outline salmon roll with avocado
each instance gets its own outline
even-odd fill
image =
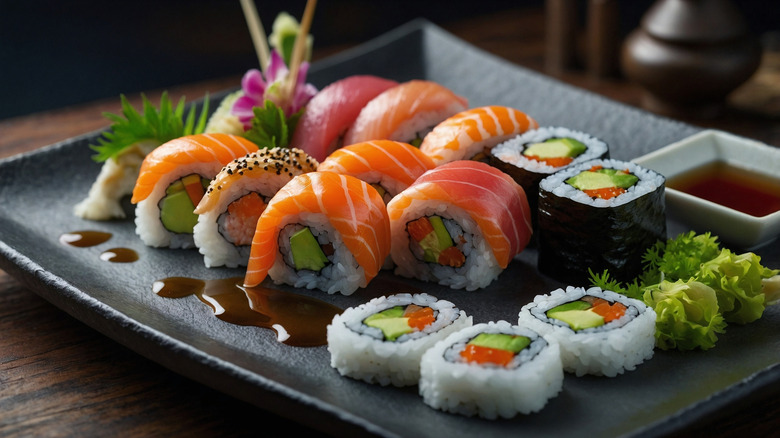
[[[578,376],[591,375],[613,377],[635,368],[654,355],[656,313],[641,301],[613,292],[594,287],[587,289],[569,286],[565,289],[557,289],[546,295],[538,295],[520,310],[517,324],[528,327],[560,345],[564,370]]]
[[[227,164],[214,178],[194,211],[198,216],[198,221],[193,230],[193,239],[200,252],[204,257],[204,262],[207,267],[225,266],[230,267],[246,266],[257,221],[272,196],[296,175],[317,170],[318,162],[300,149],[281,147],[263,149],[238,158]]]
[[[426,404],[436,409],[468,416],[477,416],[488,419],[510,418],[520,414],[530,414],[539,411],[562,390],[564,375],[559,346],[555,341],[546,339],[530,328],[512,325],[507,320],[473,325],[452,334],[424,353],[421,361],[420,370],[419,393]]]
[[[198,134],[178,138],[165,143],[144,157],[132,195],[131,202],[136,205],[135,214],[136,232],[146,245],[154,247],[187,248],[194,247],[193,229],[198,220],[198,215],[193,211],[203,197],[210,182],[221,169],[232,160],[258,150],[257,145],[243,137],[226,134]]]
[[[399,293],[394,295],[378,297],[356,307],[349,308],[335,317],[327,329],[328,350],[331,356],[330,363],[341,375],[379,385],[408,386],[417,384],[420,376],[420,360],[424,352],[451,333],[472,325],[472,317],[456,307],[453,303],[424,293],[418,294]]]
[[[528,196],[529,204],[534,213],[537,209],[538,189],[539,183],[542,179],[569,166],[594,159],[602,159],[609,158],[609,149],[607,143],[589,134],[562,127],[538,127],[496,145],[489,153],[489,164],[505,172],[524,188]],[[533,224],[537,222],[536,214],[533,214]]]
[[[583,284],[589,280],[591,271],[598,273],[608,270],[617,281],[630,282],[641,273],[645,251],[659,240],[666,240],[665,181],[663,176],[649,169],[642,168],[634,163],[615,160],[592,160],[560,171],[542,180],[539,187],[538,212],[538,268],[540,272],[568,284]]]

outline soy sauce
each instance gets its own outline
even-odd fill
[[[128,263],[133,262],[138,260],[138,254],[134,250],[127,248],[112,248],[101,253],[100,255],[100,259],[106,261],[116,263]]]
[[[186,277],[169,277],[153,283],[153,291],[162,297],[181,298],[191,295],[195,295],[212,309],[216,317],[226,322],[238,325],[259,327],[274,330],[279,341],[288,345],[302,347],[313,347],[327,344],[327,326],[336,314],[342,313],[342,309],[320,300],[303,295],[262,287],[246,288],[242,286],[243,278],[239,277],[211,280],[204,280]]]
[[[60,234],[59,240],[61,243],[77,247],[92,247],[103,243],[107,241],[112,237],[111,233],[99,231],[84,230],[82,231],[77,231]]]

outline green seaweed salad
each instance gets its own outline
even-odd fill
[[[709,233],[697,234],[691,231],[665,241],[659,241],[644,253],[642,273],[630,283],[621,283],[612,279],[607,269],[600,274],[590,270],[591,285],[617,292],[642,301],[656,311],[656,347],[666,350],[672,349],[685,350],[699,349],[706,350],[715,346],[718,334],[724,333],[728,324],[747,324],[760,318],[766,307],[780,302],[780,270],[762,266],[760,257],[752,252],[737,254],[719,244],[717,238]]]

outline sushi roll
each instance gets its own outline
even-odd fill
[[[537,127],[539,123],[521,111],[510,107],[495,105],[491,105],[465,110],[446,119],[434,127],[432,131],[425,136],[420,146],[420,150],[430,157],[438,165],[457,160],[466,160],[470,159],[487,161],[490,149],[500,143]]]
[[[406,142],[418,147],[426,134],[436,125],[447,118],[467,108],[468,101],[447,88],[435,82],[423,80],[412,80],[397,85],[381,93],[367,103],[362,109],[344,137],[343,144],[347,145],[374,140],[392,140]]]
[[[354,75],[336,81],[323,88],[308,102],[306,109],[297,123],[290,144],[305,151],[316,160],[321,161],[334,151],[343,145],[343,137],[347,130],[353,123],[364,106],[372,99],[389,88],[399,84],[395,81],[369,75]]]
[[[198,220],[193,229],[193,240],[203,257],[206,267],[226,266],[231,267],[246,266],[257,221],[272,196],[296,175],[317,170],[318,162],[299,149],[277,148],[262,149],[238,158],[226,165],[209,184],[205,194],[193,212],[198,215]]]
[[[418,149],[406,143],[388,140],[377,140],[345,146],[329,155],[319,166],[319,170],[351,175],[367,182],[376,188],[387,202],[410,185],[425,172],[435,167],[433,161]]]
[[[477,324],[457,331],[425,352],[421,360],[420,370],[419,393],[426,404],[436,409],[468,416],[477,416],[488,419],[510,418],[520,414],[530,414],[539,411],[562,390],[564,375],[559,346],[554,340],[548,340],[529,328],[511,325],[507,320]]]
[[[566,167],[594,159],[609,159],[609,148],[606,142],[586,133],[562,127],[537,127],[499,144],[490,150],[488,163],[508,174],[525,189],[532,211],[537,212],[539,182],[544,178]],[[535,213],[532,218],[535,226],[537,221]]]
[[[131,202],[136,205],[135,212],[136,232],[147,246],[157,247],[186,248],[194,247],[193,229],[199,217],[193,211],[202,198],[210,182],[226,164],[239,157],[257,151],[257,145],[242,137],[228,134],[215,133],[213,134],[199,134],[181,137],[165,143],[155,149],[144,158],[132,193]]]
[[[584,284],[590,277],[589,270],[598,273],[608,269],[614,279],[621,282],[630,282],[640,274],[646,250],[660,240],[666,240],[666,221],[664,191],[665,180],[662,175],[629,162],[608,159],[593,160],[569,167],[543,179],[540,183],[538,205],[538,268],[540,272],[568,284]]]
[[[327,328],[328,350],[331,356],[330,363],[341,375],[374,384],[402,387],[417,384],[420,376],[420,361],[424,352],[449,334],[472,325],[472,317],[456,307],[453,303],[424,293],[416,294],[400,293],[393,295],[378,297],[356,307],[349,308],[334,318]]]
[[[386,206],[391,225],[392,239],[391,255],[397,275],[432,282],[458,289],[474,290],[488,286],[528,244],[532,233],[529,207],[523,189],[504,173],[482,162],[461,160],[441,165],[423,174],[410,186],[392,199]]]
[[[610,291],[594,287],[588,289],[570,286],[565,289],[557,289],[546,295],[539,295],[521,309],[518,316],[518,325],[525,326],[539,333],[549,340],[559,342],[564,370],[577,376],[590,375],[613,377],[636,368],[640,364],[652,358],[654,351],[656,313],[641,301]]]
[[[349,175],[318,171],[298,175],[280,189],[271,199],[257,222],[244,281],[246,287],[258,286],[268,275],[275,283],[322,290],[330,294],[352,295],[359,287],[365,287],[379,272],[390,251],[390,235],[389,222],[384,202],[377,191],[367,183]]]

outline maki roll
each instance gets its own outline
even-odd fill
[[[193,229],[198,220],[198,215],[193,211],[204,195],[209,183],[225,165],[237,158],[258,150],[257,145],[241,136],[215,133],[185,136],[166,142],[149,153],[142,162],[132,195],[131,202],[136,205],[135,214],[136,232],[147,246],[157,247],[190,248],[194,246]]]
[[[634,370],[636,366],[652,358],[655,344],[655,312],[641,301],[613,292],[594,287],[587,289],[569,286],[565,289],[556,289],[549,294],[536,296],[532,302],[524,306],[519,313],[518,324],[530,328],[548,339],[559,343],[564,370],[581,376],[586,374],[613,377],[628,370]]]
[[[328,349],[331,355],[330,363],[341,375],[379,385],[407,386],[417,384],[420,376],[420,360],[424,352],[451,333],[472,325],[472,318],[449,301],[441,300],[425,293],[415,294],[402,293],[393,295],[378,297],[356,307],[349,308],[334,317],[332,322],[327,328]]]
[[[422,356],[420,370],[419,393],[427,405],[445,411],[470,416],[477,416],[488,419],[510,418],[518,414],[529,414],[539,411],[562,390],[564,373],[558,344],[553,340],[548,340],[529,328],[511,325],[507,320],[479,324],[459,330],[438,343]]]
[[[392,199],[386,206],[391,225],[392,239],[391,255],[397,275],[432,282],[458,289],[474,290],[488,286],[528,244],[531,234],[530,210],[523,189],[504,173],[482,162],[461,160],[441,165],[423,174],[410,186]]]
[[[376,140],[349,145],[338,149],[328,156],[319,166],[320,171],[329,171],[354,176],[370,184],[378,190],[383,199],[387,202],[410,185],[425,172],[435,167],[433,161],[418,149],[407,143],[388,140]]]
[[[499,144],[490,150],[489,163],[493,166],[505,172],[524,188],[528,196],[530,207],[534,213],[537,209],[538,187],[541,180],[547,176],[569,166],[594,159],[602,159],[610,157],[608,146],[605,142],[586,133],[569,129],[564,127],[539,127],[525,132]],[[532,219],[536,225],[536,213]]]
[[[368,284],[379,272],[390,251],[390,228],[384,202],[377,191],[367,183],[349,175],[316,171],[295,176],[272,197],[256,224],[244,281],[246,287],[258,286],[268,275],[275,283],[322,290],[330,294],[338,293],[349,295]]]
[[[491,148],[500,143],[538,126],[536,121],[521,111],[510,107],[494,105],[465,110],[446,119],[434,127],[432,131],[425,136],[420,146],[420,150],[430,157],[438,165],[457,160],[474,160],[487,161],[488,153]]]
[[[598,273],[608,269],[617,281],[630,282],[640,274],[643,264],[642,259],[646,250],[660,240],[666,240],[666,221],[664,191],[665,180],[662,175],[633,163],[607,159],[591,161],[568,167],[540,181],[538,205],[538,268],[540,272],[567,284],[582,284],[590,278],[590,271]]]
[[[272,196],[296,175],[317,170],[318,162],[299,149],[274,147],[263,149],[233,160],[220,171],[211,182],[204,195],[194,211],[198,216],[198,221],[193,230],[193,239],[203,257],[206,267],[224,266],[231,267],[246,266],[249,256],[249,252],[257,221]]]

